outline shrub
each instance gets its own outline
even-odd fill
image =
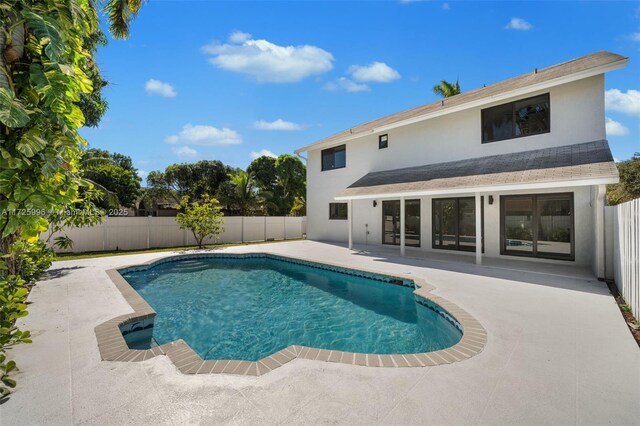
[[[214,198],[204,197],[202,202],[189,202],[189,197],[185,196],[178,207],[180,211],[176,217],[176,221],[181,225],[181,229],[187,229],[191,230],[197,243],[201,249],[202,243],[205,238],[215,238],[222,232],[223,216],[218,200]]]
[[[15,324],[16,320],[27,315],[27,306],[25,302],[28,294],[25,281],[17,275],[6,275],[0,279],[0,397],[3,397],[10,393],[10,389],[15,387],[15,381],[9,377],[9,373],[17,367],[14,361],[6,361],[6,350],[15,345],[21,343],[31,343],[29,331],[20,331]]]

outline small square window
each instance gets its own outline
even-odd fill
[[[379,136],[379,149],[383,149],[388,147],[388,134],[384,134]]]
[[[329,220],[347,220],[348,216],[348,208],[347,203],[329,203]]]

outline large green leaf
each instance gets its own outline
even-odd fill
[[[16,173],[15,170],[9,170],[4,170],[0,172],[0,194],[6,195],[11,192],[14,184],[13,179]]]
[[[57,61],[61,60],[65,48],[63,38],[58,28],[59,23],[53,18],[49,16],[41,16],[30,11],[23,11],[23,15],[27,22],[29,28],[34,34],[40,38],[45,38],[49,41],[45,49],[46,55],[52,60]]]
[[[50,178],[54,176],[59,169],[63,163],[63,159],[58,155],[49,158],[45,163],[42,168],[42,173],[45,177]]]
[[[47,141],[40,137],[39,133],[37,129],[32,129],[23,135],[20,141],[16,146],[17,150],[28,158],[32,157],[46,147]]]
[[[73,104],[71,104],[68,109],[64,113],[64,117],[66,121],[71,127],[76,128],[80,128],[84,123],[84,116],[80,108]]]
[[[16,128],[23,127],[30,121],[29,112],[15,97],[14,93],[10,90],[6,88],[0,88],[0,122],[6,126],[12,128]]]

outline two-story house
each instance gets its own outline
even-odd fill
[[[596,53],[546,68],[362,124],[299,149],[295,153],[307,152],[307,222],[309,239],[344,242],[361,245],[395,244],[403,255],[406,247],[427,251],[475,252],[476,263],[481,263],[484,256],[592,265],[596,276],[604,277],[604,209],[606,185],[618,182],[618,173],[606,139],[604,107],[604,73],[625,66],[629,58],[607,52]]]

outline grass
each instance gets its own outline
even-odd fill
[[[163,252],[184,251],[206,249],[218,249],[227,247],[244,246],[266,244],[277,242],[299,241],[301,239],[287,239],[289,240],[268,241],[222,244],[216,244],[206,245],[201,248],[194,246],[185,246],[166,248],[156,248],[137,250],[125,250],[107,251],[95,252],[73,253],[57,253],[53,261],[87,259],[103,257],[150,253]]]

